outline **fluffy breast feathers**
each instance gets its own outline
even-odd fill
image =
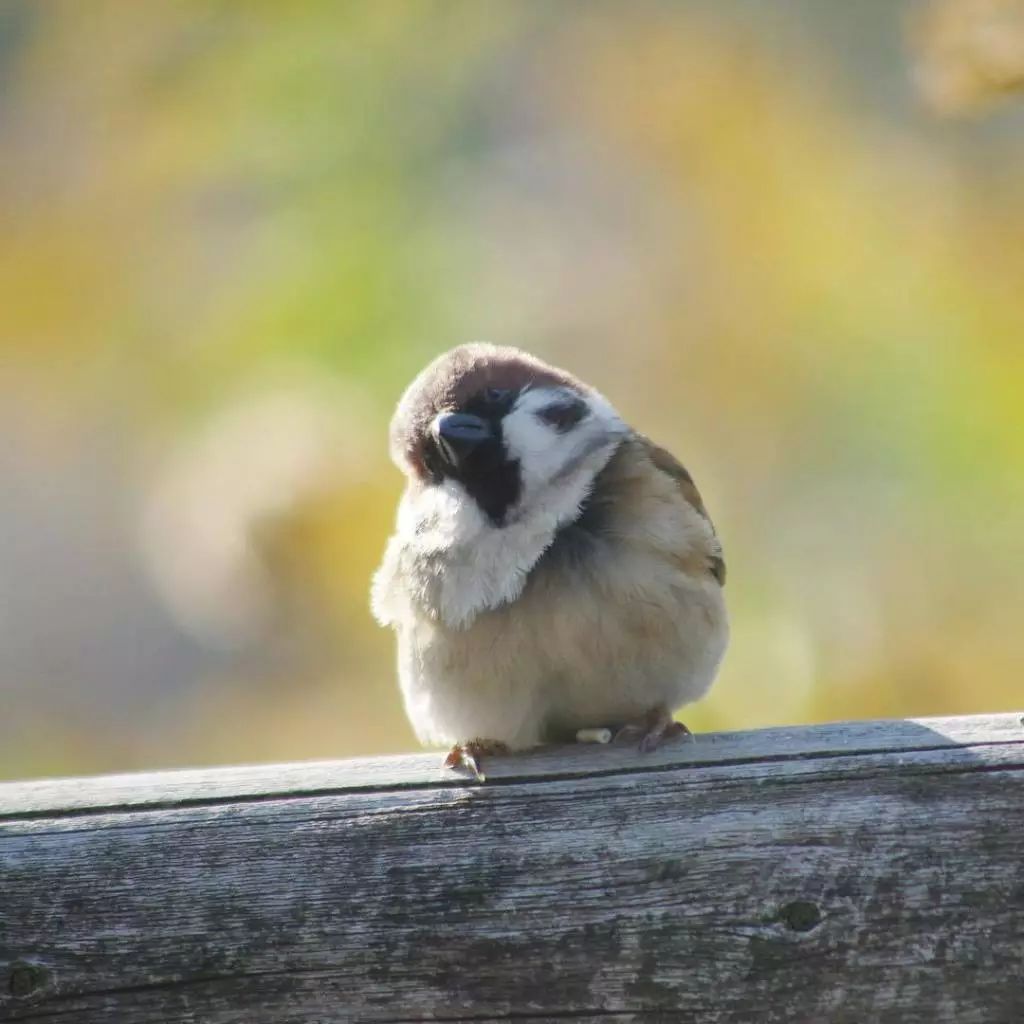
[[[396,529],[374,581],[372,600],[374,614],[381,623],[398,627],[421,618],[451,629],[466,629],[481,615],[519,601],[527,588],[571,590],[583,586],[640,585],[644,563],[661,561],[700,585],[721,586],[726,575],[720,544],[691,476],[670,454],[638,434],[628,433],[609,448],[588,452],[530,513],[497,528],[453,481],[429,486],[412,479],[402,500]]]

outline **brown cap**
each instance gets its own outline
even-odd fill
[[[427,476],[422,453],[432,422],[443,411],[458,411],[467,402],[489,387],[519,391],[528,386],[568,387],[587,394],[591,389],[570,374],[554,367],[519,349],[483,343],[471,343],[454,348],[433,361],[414,379],[401,398],[391,423],[390,434],[391,457],[402,470],[420,479]]]

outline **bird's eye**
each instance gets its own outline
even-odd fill
[[[497,405],[504,403],[509,397],[511,393],[510,389],[492,387],[485,390],[484,395],[485,401],[490,404]]]
[[[586,402],[580,398],[574,396],[560,399],[538,410],[536,414],[539,419],[553,427],[560,432],[568,431],[584,417],[588,410]]]

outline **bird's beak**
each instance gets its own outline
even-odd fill
[[[437,417],[434,423],[434,433],[447,459],[454,465],[458,466],[477,448],[480,443],[493,437],[492,428],[485,420],[475,415],[460,413],[446,413]]]

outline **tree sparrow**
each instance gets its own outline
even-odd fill
[[[517,349],[478,343],[455,348],[428,365],[405,391],[391,420],[391,456],[407,478],[395,528],[372,586],[372,609],[378,621],[397,630],[400,683],[411,725],[424,744],[453,745],[445,766],[467,765],[480,777],[479,760],[488,752],[529,747],[609,725],[641,737],[640,750],[652,750],[668,735],[689,733],[670,713],[708,691],[728,643],[728,623],[722,592],[725,576],[721,547],[693,479],[673,456],[627,426],[601,394],[569,374]]]

